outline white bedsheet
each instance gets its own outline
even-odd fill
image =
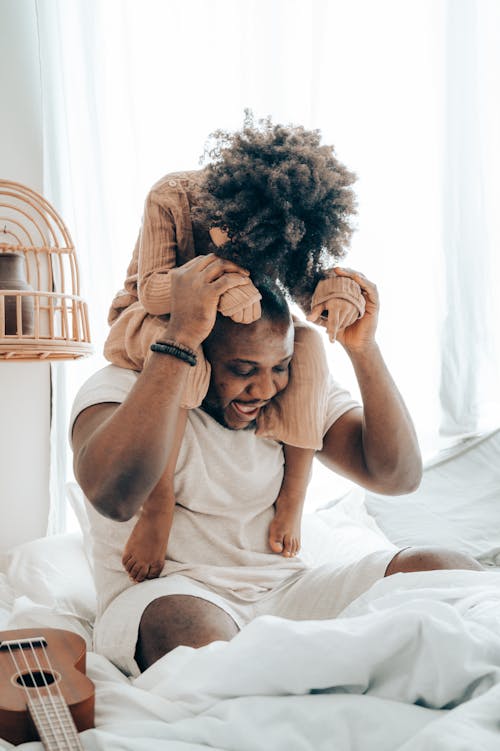
[[[167,655],[138,678],[130,682],[105,659],[92,653],[88,654],[88,673],[96,685],[96,729],[81,734],[84,747],[90,751],[152,751],[199,751],[207,748],[237,751],[321,751],[386,751],[498,751],[500,744],[500,574],[495,572],[438,571],[394,576],[381,581],[349,607],[340,618],[330,621],[293,622],[267,616],[251,622],[231,643],[217,642],[199,650],[182,647]],[[41,749],[41,744],[25,744],[21,749]]]
[[[486,565],[500,566],[500,428],[490,433],[468,440],[429,462],[425,469],[422,482],[418,490],[405,496],[383,496],[366,492],[366,507],[384,533],[398,546],[436,545],[450,548],[471,555]]]

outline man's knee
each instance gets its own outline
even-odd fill
[[[143,670],[164,655],[181,645],[197,648],[217,640],[229,640],[237,634],[238,628],[232,618],[220,608],[210,602],[197,597],[184,595],[169,595],[157,599],[150,603],[143,613],[140,623],[136,654],[136,659],[141,670]]]
[[[394,556],[386,570],[385,576],[389,576],[396,573],[403,573],[433,570],[452,569],[477,570],[483,570],[483,568],[476,560],[469,556],[456,551],[435,547],[413,547],[402,550]]]

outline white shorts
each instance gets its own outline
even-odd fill
[[[105,656],[127,675],[137,676],[141,673],[134,658],[141,616],[148,605],[158,598],[170,595],[189,595],[206,600],[219,607],[231,617],[240,629],[259,615],[270,615],[297,620],[319,620],[335,618],[351,603],[384,576],[387,567],[399,549],[392,547],[371,553],[355,563],[340,567],[329,564],[305,570],[288,578],[280,585],[251,602],[240,599],[234,591],[226,592],[203,584],[181,574],[175,574],[144,582],[128,588],[113,600],[96,623],[94,631],[94,650]]]

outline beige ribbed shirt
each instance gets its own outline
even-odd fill
[[[149,192],[145,202],[142,225],[127,272],[124,288],[117,293],[110,308],[108,320],[111,324],[123,310],[139,300],[147,313],[154,316],[168,313],[170,309],[170,286],[168,282],[168,273],[173,267],[181,265],[195,257],[215,250],[207,228],[190,215],[192,207],[197,205],[197,196],[202,170],[169,173],[156,183]]]

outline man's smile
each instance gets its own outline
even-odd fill
[[[256,404],[255,402],[247,402],[239,400],[235,400],[230,403],[238,417],[244,421],[251,421],[255,420],[261,409],[268,402],[260,402]]]

